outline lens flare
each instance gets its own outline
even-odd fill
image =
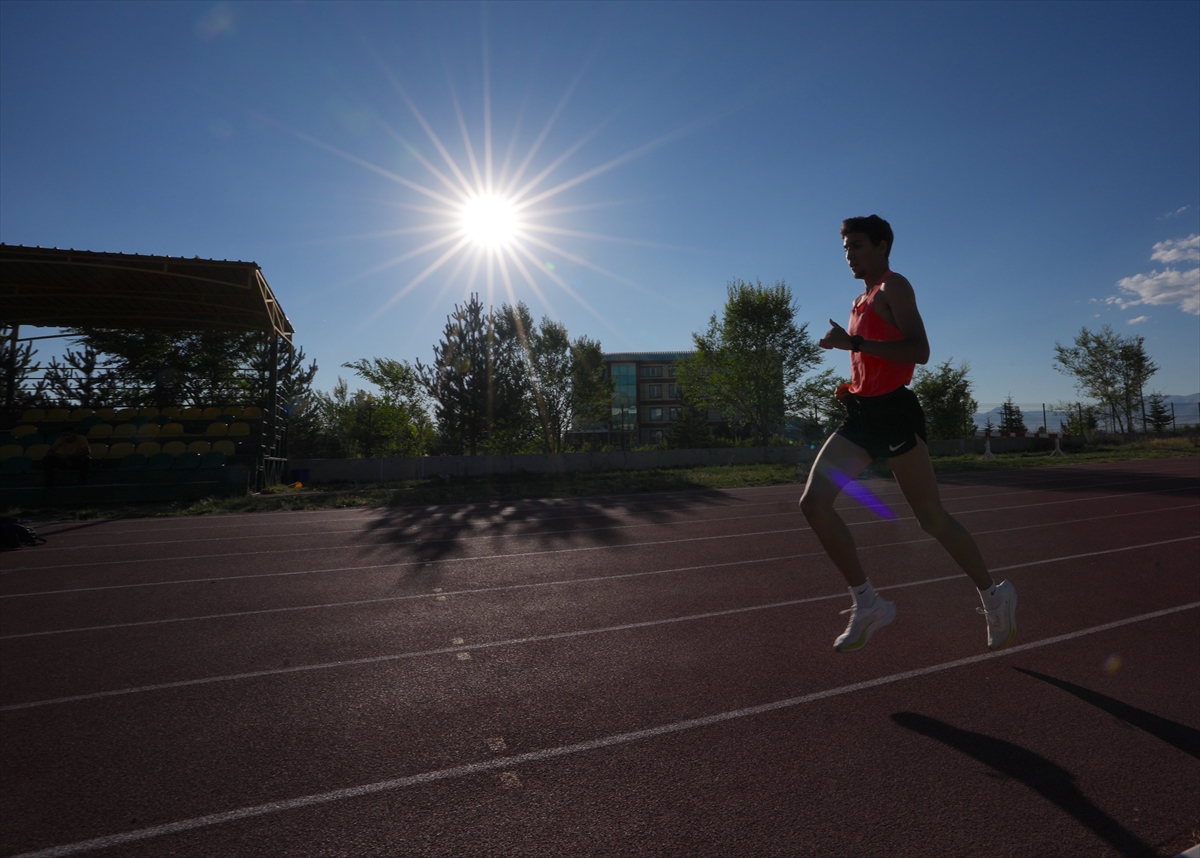
[[[518,226],[516,210],[511,201],[489,194],[472,197],[466,202],[462,212],[462,224],[468,238],[476,244],[491,248],[503,247],[509,244],[515,236]]]
[[[830,475],[836,485],[850,497],[873,511],[882,518],[892,520],[896,518],[895,513],[881,500],[877,497],[865,486],[846,475],[831,469]]]

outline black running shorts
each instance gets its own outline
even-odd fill
[[[883,459],[904,454],[917,446],[917,439],[927,440],[925,415],[915,394],[906,387],[902,386],[889,393],[871,397],[848,394],[841,400],[847,416],[836,432],[863,449],[874,459]]]

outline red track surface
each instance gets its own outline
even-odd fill
[[[976,593],[943,551],[915,526],[893,483],[867,483],[900,517],[888,522],[850,500],[843,502],[873,582],[898,604],[898,618],[858,654],[832,652],[850,598],[796,509],[800,486],[383,511],[331,511],[47,526],[48,546],[0,556],[0,758],[3,774],[1,852],[5,855],[253,856],[540,855],[603,856],[1028,856],[1175,855],[1200,838],[1200,460],[1176,459],[957,476],[942,480],[945,503],[975,533],[989,562],[1020,594],[1018,645],[989,655]]]

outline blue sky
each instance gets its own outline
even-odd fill
[[[837,231],[842,217],[879,212],[898,233],[891,263],[914,283],[937,360],[969,360],[980,403],[1075,400],[1072,381],[1052,369],[1053,344],[1107,322],[1122,334],[1140,334],[1161,368],[1151,387],[1175,395],[1200,389],[1200,3],[947,3],[625,4],[5,3],[0,3],[0,242],[257,261],[298,331],[297,342],[321,365],[318,387],[330,388],[345,361],[377,356],[429,360],[447,313],[472,290],[499,304],[511,295],[613,351],[684,350],[721,305],[730,279],[787,281],[815,337],[832,317],[843,323],[859,286],[845,267]],[[524,163],[522,229],[501,271],[470,244],[419,280],[456,241],[458,196],[430,167],[454,185],[476,187],[471,153],[484,182],[489,126],[494,189],[503,190]]]

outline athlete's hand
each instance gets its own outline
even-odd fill
[[[818,343],[818,346],[825,349],[840,349],[847,350],[851,349],[853,344],[850,336],[847,331],[833,320],[829,320],[831,328]]]

